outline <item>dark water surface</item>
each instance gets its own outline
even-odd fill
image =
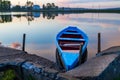
[[[22,13],[0,13],[0,42],[1,46],[6,46],[14,48],[21,49],[23,32],[24,33],[26,33],[26,51],[30,53],[39,55],[40,56],[44,57],[53,61],[55,61],[55,52],[56,46],[55,44],[56,40],[56,36],[58,32],[70,25],[73,26],[77,26],[81,29],[88,35],[89,39],[88,50],[89,58],[94,57],[97,52],[97,35],[99,31],[101,33],[102,45],[102,50],[106,49],[112,46],[119,46],[120,44],[120,14],[114,13],[87,13],[71,14],[67,14],[59,13],[61,14],[53,13],[26,13],[20,12]]]

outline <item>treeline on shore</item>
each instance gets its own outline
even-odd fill
[[[38,5],[35,4],[31,1],[27,1],[24,6],[18,5],[20,4],[13,6],[12,6],[11,2],[7,0],[0,0],[0,12],[34,12],[32,11],[39,12],[64,12],[68,13],[66,12],[71,13],[79,13],[90,12],[94,12],[109,13],[120,13],[120,8],[115,8],[101,9],[93,9],[79,8],[75,8],[61,7],[56,6],[54,3],[50,3],[44,4],[43,3],[42,8]]]

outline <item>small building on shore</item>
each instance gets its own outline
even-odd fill
[[[33,5],[33,10],[40,10],[40,6],[38,5]]]

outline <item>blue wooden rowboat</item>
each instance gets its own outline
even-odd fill
[[[66,28],[57,34],[56,39],[56,46],[57,44],[56,53],[56,62],[60,70],[63,69],[66,71],[67,71],[74,68],[78,65],[85,62],[87,59],[87,50],[88,38],[86,34],[81,30],[76,27],[75,27],[70,26]]]

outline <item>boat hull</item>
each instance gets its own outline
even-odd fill
[[[57,58],[56,57],[57,64],[59,61],[60,60],[61,63],[58,64],[60,64],[61,64],[62,67],[63,68],[67,71],[74,68],[75,67],[80,63],[82,63],[86,60],[87,55],[85,54],[87,54],[87,50],[88,38],[86,34],[81,30],[76,27],[72,27],[70,26],[66,28],[60,32],[58,34],[56,37],[57,52],[56,52],[57,54],[55,55],[59,55],[59,59]],[[83,58],[84,55],[84,60]],[[84,61],[82,61],[83,59]],[[59,66],[60,66],[60,65],[57,65]]]

